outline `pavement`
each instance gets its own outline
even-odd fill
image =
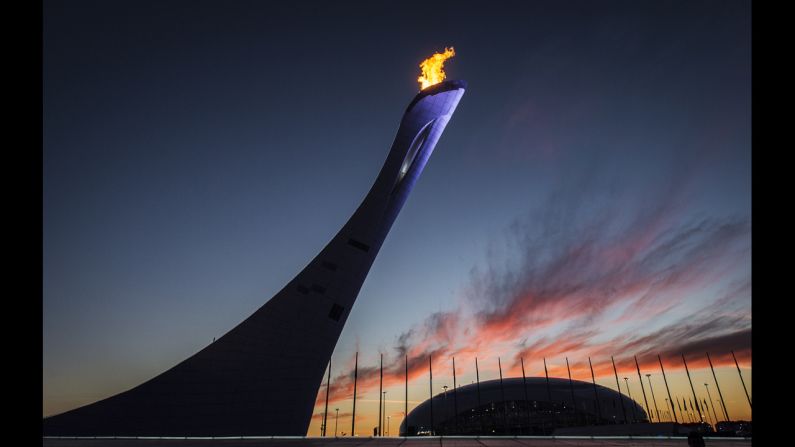
[[[251,447],[255,446],[264,447],[397,447],[688,447],[687,438],[612,438],[568,437],[562,438],[518,437],[470,437],[433,437],[399,438],[348,437],[346,438],[307,438],[207,439],[91,439],[43,438],[43,447]],[[726,447],[751,447],[751,438],[712,438],[706,437],[705,446]]]

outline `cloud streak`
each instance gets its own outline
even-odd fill
[[[750,316],[751,280],[747,261],[750,250],[750,219],[742,216],[686,218],[683,188],[671,186],[655,198],[644,197],[642,203],[633,203],[630,197],[617,193],[574,198],[570,195],[590,190],[588,185],[578,185],[572,190],[561,189],[534,213],[515,221],[508,230],[507,253],[493,248],[485,265],[473,268],[459,309],[435,313],[398,336],[391,351],[385,353],[384,384],[390,386],[405,381],[405,355],[408,359],[409,381],[427,373],[429,355],[436,361],[477,354],[502,355],[507,374],[517,374],[521,360],[569,356],[574,376],[590,375],[586,358],[593,357],[596,376],[614,375],[609,356],[620,354],[615,363],[621,373],[635,372],[634,355],[643,369],[659,369],[658,354],[672,371],[683,367],[680,355],[684,354],[691,368],[707,367],[705,353],[709,351],[715,366],[734,364],[729,350],[734,350],[740,363],[750,364],[751,321]],[[352,372],[344,372],[334,382],[332,400],[352,397]],[[359,372],[358,390],[364,392],[378,386],[378,367],[362,367]],[[566,377],[566,366],[550,365],[550,375]]]

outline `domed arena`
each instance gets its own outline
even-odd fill
[[[583,381],[553,378],[529,377],[486,381],[459,387],[434,396],[414,408],[400,426],[400,436],[458,435],[551,435],[557,429],[572,427],[648,422],[648,417],[641,405],[610,388]]]

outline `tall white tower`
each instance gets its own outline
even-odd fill
[[[354,214],[331,241],[292,281],[249,317],[213,343],[169,370],[127,391],[94,403],[44,419],[42,432],[49,436],[210,436],[306,435],[317,392],[330,357],[369,270],[387,234],[429,158],[466,88],[465,81],[453,80],[433,85],[419,92],[407,108],[388,156],[373,186]]]

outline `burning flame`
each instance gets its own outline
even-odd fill
[[[419,66],[422,70],[422,74],[418,79],[421,85],[421,90],[441,82],[445,79],[446,75],[443,69],[444,62],[455,55],[455,51],[453,47],[445,49],[444,53],[436,53],[422,62]]]

